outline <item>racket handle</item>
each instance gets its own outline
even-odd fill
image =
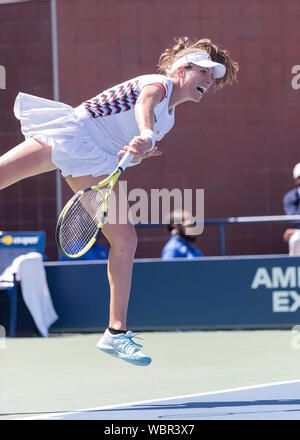
[[[134,156],[134,155],[128,152],[126,152],[126,153],[123,157],[118,164],[118,170],[119,168],[121,172],[123,172],[131,161]]]

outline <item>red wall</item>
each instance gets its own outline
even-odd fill
[[[187,103],[177,108],[174,129],[159,143],[164,156],[147,160],[141,166],[125,171],[129,190],[136,187],[143,188],[149,192],[151,188],[205,188],[205,218],[282,214],[282,195],[293,186],[292,168],[300,159],[298,143],[300,138],[299,117],[299,102],[300,92],[291,88],[292,66],[299,64],[300,42],[299,28],[300,4],[298,0],[213,0],[208,2],[199,0],[57,0],[58,22],[60,93],[60,100],[75,106],[106,88],[140,74],[155,72],[160,53],[171,44],[173,36],[187,35],[193,38],[210,37],[216,44],[229,49],[231,57],[240,63],[239,84],[205,96],[201,104]],[[50,29],[49,1],[0,6],[0,48],[8,73],[8,89],[1,92],[1,152],[9,148],[16,140],[21,141],[18,125],[12,113],[13,100],[18,90],[47,97],[52,97]],[[0,195],[1,229],[34,227],[47,230],[49,255],[55,259],[54,242],[55,209],[54,172],[13,186]],[[285,253],[288,249],[281,239],[285,225],[253,225],[226,226],[227,254]],[[138,229],[140,241],[136,257],[157,257],[167,238],[165,228]],[[206,255],[218,255],[218,228],[207,226],[197,244]],[[26,215],[26,201],[30,196],[32,209]],[[64,184],[64,199],[71,193]],[[8,205],[12,205],[18,214],[12,215]],[[47,189],[47,197],[42,192],[43,184]],[[31,188],[37,192],[31,197]],[[12,27],[17,23],[17,33]]]
[[[18,120],[14,117],[13,106],[16,95],[20,91],[52,99],[53,95],[52,86],[52,63],[50,5],[49,1],[35,1],[22,3],[4,4],[0,5],[0,64],[6,68],[6,90],[0,90],[0,152],[4,153],[24,140]],[[51,259],[56,258],[57,251],[54,239],[56,208],[55,173],[50,173],[44,175],[33,177],[10,187],[0,192],[0,230],[44,230],[47,235],[46,255]]]

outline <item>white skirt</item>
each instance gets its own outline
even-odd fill
[[[21,130],[26,139],[32,137],[45,143],[52,147],[52,162],[60,169],[63,176],[71,175],[75,177],[87,175],[97,176],[109,174],[114,170],[118,162],[118,158],[115,152],[110,153],[101,149],[101,140],[93,131],[93,121],[88,118],[80,119],[80,113],[72,107],[63,103],[50,100],[23,93],[19,93],[15,101],[14,108],[15,116],[20,120],[21,126]]]

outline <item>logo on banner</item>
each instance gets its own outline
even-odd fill
[[[272,308],[273,312],[294,312],[300,309],[300,267],[291,266],[286,268],[278,267],[274,267],[270,268],[262,267],[257,268],[251,285],[251,289],[256,289],[264,287],[272,292]]]
[[[39,242],[39,237],[37,236],[19,236],[3,235],[5,236],[0,236],[0,243],[8,246],[13,245],[35,245]]]

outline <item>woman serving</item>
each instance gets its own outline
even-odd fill
[[[207,39],[192,41],[186,37],[175,39],[175,44],[163,52],[159,59],[158,74],[142,75],[104,91],[75,108],[65,104],[22,93],[17,94],[14,109],[15,114],[19,121],[26,140],[0,157],[0,188],[3,189],[25,178],[53,170],[59,169],[74,193],[96,184],[110,174],[115,168],[119,160],[128,152],[134,155],[130,165],[134,166],[146,158],[162,154],[155,145],[156,141],[162,139],[174,125],[175,107],[188,101],[200,102],[207,91],[212,86],[219,88],[235,82],[239,64],[231,60],[227,51],[219,48]],[[134,341],[132,332],[127,330],[126,321],[132,274],[132,268],[137,241],[134,225],[129,222],[125,224],[118,222],[119,216],[117,212],[114,223],[106,222],[102,230],[110,245],[108,264],[108,278],[110,286],[110,310],[108,327],[96,346],[107,353],[136,365],[149,365],[152,359],[141,351],[141,346]],[[119,196],[118,189],[114,193]]]

